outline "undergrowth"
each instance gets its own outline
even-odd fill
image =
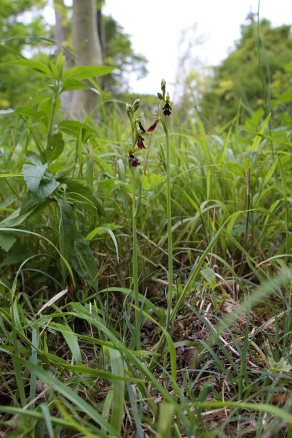
[[[138,113],[129,125],[124,102],[103,100],[102,94],[95,111],[82,122],[65,116],[61,107],[62,92],[85,87],[82,80],[108,73],[104,67],[79,67],[65,72],[61,56],[55,65],[16,60],[48,78],[49,86],[27,106],[1,116],[0,232],[1,270],[0,290],[1,376],[0,386],[1,436],[46,438],[69,437],[278,437],[291,436],[291,271],[291,117],[286,114],[287,125],[273,127],[273,116],[263,117],[261,110],[248,119],[243,127],[239,122],[239,114],[226,126],[206,132],[198,114],[183,121],[174,106],[166,124],[159,101],[150,114]],[[146,148],[136,148],[136,141],[147,118],[149,126],[158,119],[154,132],[147,133]],[[137,266],[132,272],[133,242]],[[133,167],[133,155],[141,164]],[[173,263],[173,275],[168,275]]]

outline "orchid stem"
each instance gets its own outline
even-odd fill
[[[133,275],[134,296],[135,306],[135,315],[136,337],[136,345],[138,351],[141,347],[140,338],[140,321],[139,302],[138,279],[138,248],[137,233],[136,208],[135,185],[135,170],[131,168],[132,180],[132,231],[133,253],[132,257]]]
[[[170,327],[170,317],[172,308],[173,292],[173,253],[172,230],[172,224],[171,201],[171,192],[170,169],[170,145],[168,127],[168,121],[166,117],[163,124],[165,132],[166,138],[166,163],[167,185],[167,223],[168,245],[168,288],[167,311],[166,325],[167,331]]]

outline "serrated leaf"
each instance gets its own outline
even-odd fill
[[[64,79],[70,79],[81,80],[102,76],[110,73],[117,67],[87,65],[89,66],[78,66],[71,69],[67,71],[64,75]]]

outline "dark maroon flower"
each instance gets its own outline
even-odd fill
[[[140,121],[138,122],[140,130],[145,133],[146,131],[141,122]]]
[[[147,132],[153,132],[157,126],[159,122],[159,120],[155,120],[155,121],[147,130]]]
[[[137,145],[139,149],[145,149],[144,143],[142,142],[144,142],[144,138],[143,137],[139,135],[137,141]]]
[[[170,116],[171,114],[172,109],[171,105],[169,101],[166,101],[164,107],[162,108],[164,116],[165,115]]]
[[[130,166],[135,167],[136,167],[141,164],[139,162],[138,160],[134,155],[130,154],[129,158],[129,162]]]

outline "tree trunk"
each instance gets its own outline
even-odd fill
[[[77,56],[77,65],[102,65],[103,61],[102,50],[98,34],[97,23],[97,13],[96,0],[73,0],[73,35],[74,45]],[[74,93],[73,104],[73,113],[79,116],[86,111],[90,111],[96,103],[97,97],[95,93],[90,90],[79,90]]]

